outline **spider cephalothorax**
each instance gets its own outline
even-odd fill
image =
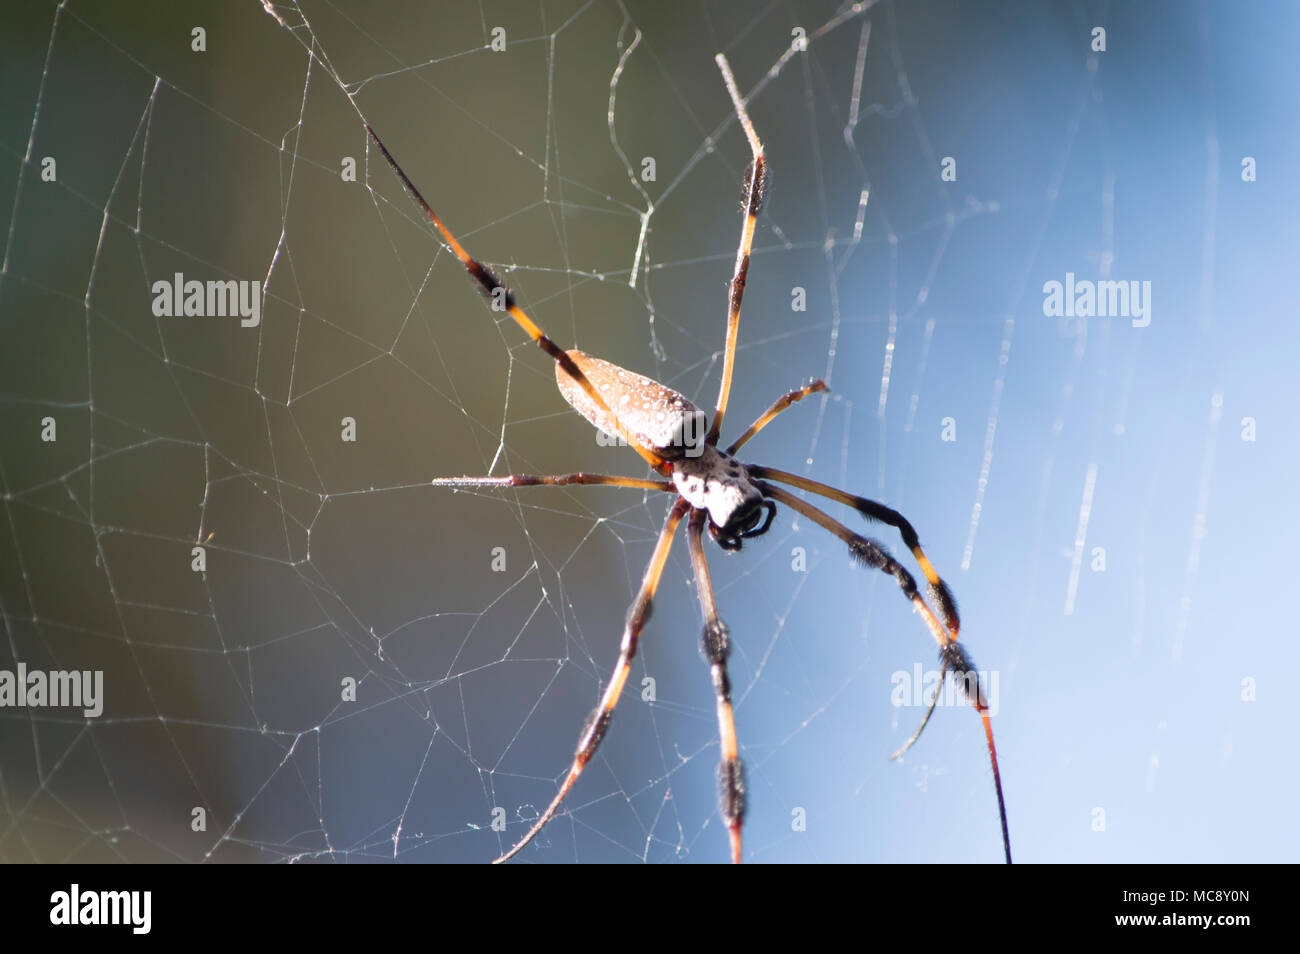
[[[671,478],[678,492],[691,506],[708,512],[710,534],[722,548],[731,551],[739,551],[742,539],[763,535],[769,528],[775,513],[775,503],[765,499],[744,465],[727,453],[706,444],[698,456],[682,458],[673,462]]]
[[[626,617],[618,660],[611,678],[581,735],[568,775],[542,815],[498,862],[514,857],[552,819],[603,739],[624,686],[678,527],[689,513],[687,538],[704,624],[703,651],[711,671],[718,725],[720,810],[729,833],[733,861],[741,861],[741,832],[746,809],[745,771],[737,737],[727,665],[730,633],[720,618],[702,541],[705,526],[723,550],[738,551],[743,540],[767,533],[779,502],[838,537],[860,563],[893,576],[939,645],[944,670],[970,679],[974,669],[957,641],[960,625],[952,595],[923,552],[911,524],[897,512],[881,504],[785,471],[737,461],[734,453],[788,406],[827,388],[819,379],[782,396],[724,451],[717,446],[732,384],[740,313],[757,217],[762,205],[767,168],[762,147],[723,54],[715,57],[754,157],[745,178],[741,237],[728,297],[728,316],[721,385],[715,412],[706,433],[704,412],[680,393],[652,379],[576,350],[562,351],[519,306],[492,270],[469,255],[415,188],[369,125],[367,130],[402,183],[494,306],[502,305],[520,327],[554,360],[557,385],[564,398],[593,425],[634,449],[661,479],[578,473],[547,476],[449,477],[431,480],[436,487],[512,487],[577,484],[619,486],[668,493],[674,497],[636,597]],[[925,576],[937,613],[931,610],[911,573],[877,542],[860,535],[777,483],[821,495],[897,530]],[[1006,861],[1011,861],[1007,823],[988,705],[976,681],[968,697],[981,716],[994,776]],[[908,746],[926,725],[928,714]]]

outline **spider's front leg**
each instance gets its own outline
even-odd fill
[[[972,663],[957,639],[956,610],[946,586],[941,584],[941,591],[948,601],[948,606],[941,603],[939,616],[932,611],[921,595],[911,574],[878,543],[852,531],[817,508],[779,487],[757,479],[756,484],[764,496],[784,504],[813,521],[846,543],[854,559],[894,577],[903,593],[921,616],[939,648],[944,668],[965,681],[967,698],[982,719],[997,799],[1006,863],[1012,861],[1006,812],[996,748],[992,731],[990,710]],[[769,476],[780,473],[771,469],[750,466],[751,474]],[[823,485],[815,485],[826,490],[834,490]]]
[[[742,856],[741,832],[746,809],[746,781],[744,764],[739,755],[727,661],[730,650],[730,633],[718,615],[716,601],[702,541],[702,535],[707,517],[705,510],[695,509],[692,514],[688,530],[688,544],[704,621],[701,650],[710,667],[715,694],[720,743],[720,760],[718,774],[720,809],[728,828],[733,863],[740,863]]]
[[[560,475],[528,475],[470,476],[435,478],[428,482],[433,486],[447,486],[459,488],[493,487],[508,488],[539,486],[598,485],[613,486],[673,492],[672,485],[665,481],[610,475],[583,473],[573,473]]]
[[[839,502],[855,509],[863,516],[895,528],[925,576],[931,600],[953,641],[959,637],[960,623],[956,602],[947,584],[943,581],[922,549],[916,531],[902,514],[880,503],[798,475],[773,468],[749,464],[749,472],[756,477],[779,481]]]

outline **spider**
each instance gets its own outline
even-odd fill
[[[960,623],[954,598],[924,553],[912,525],[901,514],[881,504],[792,473],[736,460],[735,453],[782,411],[811,394],[828,390],[819,379],[781,396],[724,450],[717,447],[733,378],[740,313],[756,223],[764,201],[767,167],[764,152],[724,54],[714,57],[753,155],[742,186],[743,220],[734,271],[729,288],[723,371],[715,412],[705,433],[706,414],[680,393],[660,383],[577,350],[562,350],[536,325],[492,271],[470,255],[432,209],[367,122],[364,127],[407,192],[431,222],[495,310],[504,310],[555,361],[557,385],[566,401],[599,430],[633,448],[663,480],[585,473],[437,478],[430,484],[457,487],[523,487],[545,485],[607,485],[668,493],[674,497],[625,623],[618,658],[610,681],[581,732],[571,767],[560,789],[527,833],[493,863],[504,863],[518,854],[551,820],[603,740],[624,687],[678,527],[688,517],[688,547],[703,617],[702,653],[711,670],[720,740],[719,795],[733,862],[740,863],[748,789],[735,726],[728,666],[731,636],[719,615],[703,544],[704,528],[724,551],[739,552],[744,541],[767,533],[780,502],[843,540],[855,561],[892,575],[938,644],[942,669],[934,700],[916,732],[893,757],[897,757],[917,740],[933,712],[944,677],[951,670],[982,720],[994,778],[1006,863],[1011,862],[1008,826],[989,711],[972,662],[957,641]],[[853,531],[775,482],[823,496],[896,529],[924,574],[937,616],[919,591],[914,576],[879,543]]]

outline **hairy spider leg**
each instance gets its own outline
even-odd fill
[[[498,300],[516,322],[582,389],[593,403],[607,413],[613,426],[617,428],[620,436],[658,472],[667,474],[667,464],[663,457],[631,434],[571,357],[548,337],[518,305],[513,295],[490,269],[472,257],[444,224],[395,160],[368,122],[365,128],[408,193],[438,230],[444,241],[461,262],[486,297],[495,304]]]
[[[881,544],[855,533],[819,509],[777,486],[758,480],[757,484],[764,495],[785,504],[824,528],[846,543],[852,556],[863,564],[880,570],[894,577],[904,594],[924,620],[939,648],[945,666],[965,678],[967,686],[975,685],[974,692],[967,695],[982,720],[995,784],[1006,862],[1012,863],[1007,818],[989,709],[977,679],[972,680],[975,669],[965,651],[923,599],[910,572],[893,558]]]
[[[522,487],[546,485],[606,485],[668,492],[675,493],[673,486],[666,481],[625,477],[617,475],[607,475],[583,473],[573,473],[561,475],[512,475],[475,477],[471,476],[436,478],[429,481],[431,485],[469,488],[476,487]]]
[[[757,434],[781,412],[810,394],[829,390],[822,380],[816,379],[809,384],[789,392],[778,399],[761,415],[757,418],[743,434],[727,448],[726,454],[734,456],[739,449]]]
[[[709,665],[715,694],[720,744],[720,760],[718,770],[718,786],[721,812],[728,828],[733,863],[739,864],[742,859],[741,833],[747,805],[747,787],[744,763],[740,756],[731,695],[731,685],[727,665],[730,648],[730,631],[719,617],[710,572],[703,548],[702,537],[706,519],[705,511],[697,509],[692,512],[688,532],[688,544],[704,623],[700,650]]]
[[[729,287],[728,304],[728,317],[724,350],[724,364],[717,405],[706,440],[711,446],[717,443],[729,398],[734,370],[740,313],[746,282],[757,217],[762,207],[766,186],[766,164],[763,148],[741,97],[725,55],[719,52],[715,58],[750,146],[753,158],[747,170],[743,192],[744,198],[744,216],[733,276]]]
[[[605,734],[630,672],[631,663],[636,653],[640,634],[651,613],[653,598],[661,579],[677,528],[689,505],[679,498],[670,509],[656,543],[655,549],[642,580],[640,588],[627,616],[618,659],[611,678],[596,709],[591,714],[580,735],[573,762],[561,787],[545,811],[522,838],[508,851],[495,860],[495,864],[504,863],[519,853],[550,821],[596,751]]]

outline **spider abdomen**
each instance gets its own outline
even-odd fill
[[[566,352],[632,436],[650,446],[663,457],[670,460],[699,454],[707,431],[706,414],[680,393],[654,380],[578,350],[570,350]],[[619,437],[618,429],[607,413],[595,403],[582,387],[557,362],[556,369],[557,386],[567,402],[598,429],[611,437]]]

